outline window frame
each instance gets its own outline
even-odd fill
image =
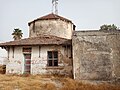
[[[58,67],[58,51],[47,51],[47,66],[50,67]],[[51,52],[51,56],[49,58],[49,56]],[[57,55],[55,55],[56,52]],[[52,61],[51,63],[49,62]],[[55,63],[56,63],[56,64],[55,65]]]

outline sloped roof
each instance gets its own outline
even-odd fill
[[[34,22],[40,20],[45,20],[58,19],[69,22],[73,23],[72,22],[72,21],[61,16],[51,13],[51,14],[46,15],[36,19],[28,23],[29,26],[32,22]]]
[[[19,40],[12,41],[3,43],[0,43],[0,47],[11,46],[16,46],[29,45],[71,45],[71,40],[69,39],[62,38],[54,36],[50,36],[46,35],[48,36],[43,35],[45,36],[35,37],[27,38]]]

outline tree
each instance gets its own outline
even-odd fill
[[[114,24],[110,25],[105,24],[101,26],[100,25],[100,30],[103,31],[107,31],[114,30],[118,30],[119,28],[115,25]]]
[[[23,31],[18,28],[17,28],[15,29],[14,30],[12,34],[14,39],[14,40],[18,40],[22,38],[23,33],[21,32]]]

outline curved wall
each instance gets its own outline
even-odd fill
[[[57,20],[42,20],[34,21],[34,22],[30,24],[29,31],[30,29],[29,33],[29,37],[34,37],[42,35],[52,35],[64,38],[71,39],[73,28],[73,24],[70,22],[63,21],[59,19]]]

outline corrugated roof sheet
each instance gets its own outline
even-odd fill
[[[36,19],[28,23],[29,26],[32,22],[34,22],[40,20],[46,20],[55,19],[59,19],[65,21],[73,23],[72,22],[72,21],[61,16],[51,13],[51,14],[46,15],[42,17]]]
[[[0,47],[11,46],[16,46],[29,45],[71,45],[71,40],[69,39],[62,38],[54,36],[47,36],[43,35],[45,36],[35,37],[27,38],[19,40],[12,41],[3,43],[0,43]]]

